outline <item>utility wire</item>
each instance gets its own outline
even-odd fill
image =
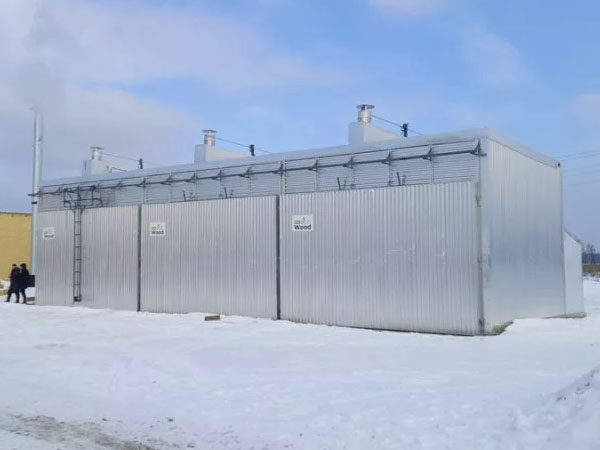
[[[579,159],[583,159],[587,158],[596,157],[600,156],[600,150],[596,150],[592,151],[590,151],[578,152],[569,154],[565,154],[556,156],[554,157],[562,161],[567,161]]]
[[[565,186],[570,186],[583,185],[600,181],[600,177],[598,177],[599,173],[587,173],[589,174],[584,174],[577,177],[573,177],[565,178],[566,183]]]
[[[139,158],[135,158],[119,155],[106,152],[100,149],[100,153],[103,155],[130,161],[139,162]],[[145,160],[143,160],[144,164],[152,165],[157,167],[161,165],[158,164],[149,162]]]
[[[600,179],[592,179],[594,180],[590,180],[579,183],[574,183],[565,185],[564,187],[569,189],[571,188],[580,187],[592,184],[600,183]]]
[[[404,124],[402,124],[383,118],[383,117],[372,114],[373,119],[374,118],[401,128],[404,128]],[[421,136],[424,134],[410,128],[406,128],[411,132]]]
[[[597,166],[591,166],[589,167],[584,167],[574,168],[570,170],[565,170],[564,172],[564,176],[573,177],[573,176],[588,175],[600,174],[600,168]]]
[[[238,142],[223,138],[216,136],[215,137],[216,139],[225,142],[243,147],[249,149],[250,145],[243,144]],[[260,151],[267,154],[273,154],[273,152],[267,151],[258,147],[255,146],[254,149],[258,151]]]
[[[559,158],[558,159],[563,162],[568,162],[587,159],[600,157],[600,152],[596,152],[598,153],[583,154],[579,155],[575,155],[571,157],[567,157]]]
[[[118,155],[106,152],[102,150],[99,152],[104,155],[122,159],[126,160],[135,161],[137,162],[139,159]]]

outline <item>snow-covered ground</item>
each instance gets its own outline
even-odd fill
[[[360,330],[233,317],[206,323],[200,314],[168,315],[0,304],[0,449],[117,449],[121,450],[196,449],[545,449],[600,449],[600,282],[585,281],[587,319],[519,320],[499,337],[459,337]]]

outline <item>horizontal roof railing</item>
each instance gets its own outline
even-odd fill
[[[261,162],[216,168],[174,170],[166,173],[124,176],[103,180],[65,183],[41,186],[40,191],[29,195],[35,196],[54,195],[91,191],[115,190],[131,187],[143,187],[155,185],[170,185],[180,183],[195,183],[205,180],[219,180],[237,177],[248,178],[260,175],[273,174],[282,175],[286,173],[306,170],[318,172],[323,169],[339,167],[348,168],[371,164],[391,164],[398,161],[423,160],[433,161],[435,158],[468,154],[483,156],[479,139],[462,142],[454,142],[450,144],[421,145],[417,147],[394,147],[368,151],[350,152],[340,155],[327,155],[270,162]],[[437,147],[443,149],[449,147],[462,147],[462,149],[436,152]],[[377,156],[384,156],[371,159],[364,159],[360,157],[372,155]],[[393,153],[402,149],[405,153],[399,155]],[[332,158],[344,160],[340,161],[327,162]]]

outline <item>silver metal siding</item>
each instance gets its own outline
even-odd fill
[[[325,167],[330,164],[345,164],[350,162],[351,155],[342,155],[340,156],[319,158],[319,165],[324,167],[318,169],[317,174],[317,191],[325,191],[345,189],[350,189],[353,185],[353,179],[352,175],[353,171],[352,167],[337,166],[333,167]]]
[[[52,211],[64,209],[63,200],[62,195],[53,195],[49,194],[47,195],[43,195],[38,198],[39,207],[39,211],[43,212],[44,211]]]
[[[285,163],[287,169],[303,169],[286,172],[284,179],[284,193],[291,193],[312,192],[317,190],[317,171],[308,169],[313,166],[317,159],[306,160],[290,161]]]
[[[434,182],[439,183],[461,181],[471,181],[477,179],[479,164],[479,157],[471,154],[461,154],[463,155],[441,156],[433,159],[432,164],[433,176]]]
[[[352,185],[367,188],[386,187],[398,183],[394,180],[390,180],[390,164],[382,163],[380,161],[385,160],[390,152],[375,152],[357,155],[353,157],[353,162],[356,163],[353,167],[352,180]],[[364,164],[367,160],[371,163]]]
[[[358,327],[465,334],[478,334],[478,292],[476,183],[451,183],[335,192],[288,195],[281,198],[280,220],[281,238],[281,318],[294,321]],[[314,218],[314,232],[292,231],[291,216],[311,213]]]
[[[73,234],[74,218],[73,213],[68,210],[64,211],[40,212],[38,218],[36,277],[36,304],[45,305],[70,306],[73,302],[73,248],[74,238]],[[43,239],[42,228],[55,227],[55,239]]]
[[[272,318],[277,317],[276,275],[276,197],[251,197],[249,198],[142,206],[142,243],[141,304],[143,311],[180,313],[191,312],[219,313]],[[166,226],[166,236],[149,236],[150,222],[164,222]]]
[[[430,161],[423,159],[412,159],[410,160],[400,160],[392,162],[391,167],[391,171],[390,182],[394,185],[402,184],[403,185],[411,185],[432,183],[433,179],[432,164]]]
[[[570,314],[584,313],[582,260],[582,245],[568,233],[564,232],[564,239],[565,263],[565,280],[566,302],[566,313]]]
[[[91,207],[164,203],[323,191],[329,191],[456,181],[473,181],[477,179],[477,156],[469,154],[459,154],[428,158],[427,153],[436,154],[460,151],[470,151],[476,148],[477,139],[455,143],[364,151],[355,151],[333,156],[316,156],[293,160],[264,163],[246,162],[239,166],[193,170],[186,170],[152,174],[145,177],[134,176],[123,183],[122,179],[112,178],[95,182],[76,183],[63,186],[72,190],[80,186],[97,186],[94,192],[95,200],[85,205]],[[64,209],[68,207],[63,200],[63,195],[43,194],[41,198],[42,210]],[[393,158],[416,157],[415,159],[386,161],[389,156]],[[281,167],[292,170],[281,172]],[[86,195],[91,196],[89,190]]]
[[[138,242],[138,206],[101,208],[85,210],[82,215],[82,252],[81,305],[94,308],[105,308],[123,310],[137,310]]]
[[[276,195],[281,192],[282,176],[278,171],[281,165],[280,163],[273,163],[271,164],[264,164],[252,169],[255,170],[265,171],[269,170],[273,173],[251,174],[248,175],[249,183],[249,195],[255,196],[266,195]]]
[[[195,196],[190,199],[195,200],[203,200],[218,199],[222,194],[221,183],[217,180],[201,180],[194,184],[190,184],[184,188],[194,192],[195,192]]]
[[[124,187],[126,188],[121,188],[116,191],[116,195],[115,202],[116,205],[138,205],[143,203],[143,192],[140,188],[130,187]]]
[[[486,164],[482,181],[484,292],[485,325],[488,332],[497,326],[516,318],[561,316],[565,311],[564,269],[561,176],[560,168],[537,161],[492,140],[486,140],[484,150],[487,155],[484,160]]]
[[[238,168],[234,168],[230,169],[224,169],[222,174],[229,175],[235,175],[221,179],[222,197],[226,198],[245,197],[249,195],[250,190],[249,175],[243,176],[246,170]]]

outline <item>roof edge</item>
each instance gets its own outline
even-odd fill
[[[240,158],[210,162],[195,163],[164,166],[156,168],[114,173],[109,173],[44,180],[39,184],[43,187],[107,180],[148,176],[198,170],[228,168],[247,165],[297,160],[318,157],[341,155],[354,152],[366,152],[417,147],[435,145],[450,144],[485,138],[493,140],[539,162],[556,167],[560,164],[551,158],[536,152],[487,128],[459,130],[459,131],[394,139],[364,143],[353,145],[347,144],[343,145],[281,152],[253,157]]]

